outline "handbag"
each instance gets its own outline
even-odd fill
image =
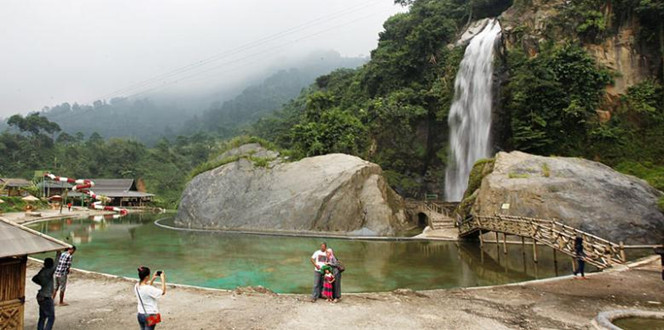
[[[138,290],[138,283],[135,288],[138,297],[142,307],[147,316],[146,319],[146,324],[147,326],[151,326],[156,325],[156,324],[161,322],[161,318],[160,313],[154,314],[147,314],[147,312],[143,303],[142,300],[140,293]]]
[[[344,265],[341,261],[337,259],[337,263],[338,263],[337,267],[340,273],[345,271],[346,269]]]

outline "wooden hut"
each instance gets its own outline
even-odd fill
[[[27,256],[31,254],[67,249],[70,245],[38,232],[25,227],[0,218],[0,330],[17,329],[23,329],[24,319],[25,288]]]
[[[0,193],[6,195],[10,197],[15,196],[19,196],[23,195],[24,189],[31,186],[31,182],[27,180],[18,178],[0,178],[0,186],[1,190]]]

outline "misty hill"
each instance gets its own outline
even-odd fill
[[[334,51],[313,52],[303,59],[282,61],[286,63],[264,71],[261,78],[248,80],[258,81],[249,87],[239,86],[222,90],[212,91],[207,95],[193,97],[189,95],[158,95],[142,98],[114,98],[108,101],[96,101],[91,105],[86,105],[65,103],[43,109],[42,114],[50,120],[57,123],[63,131],[73,134],[79,132],[89,135],[96,132],[105,138],[119,137],[130,138],[152,145],[162,137],[171,138],[175,135],[191,133],[201,130],[224,136],[236,131],[237,125],[253,122],[259,117],[281,107],[286,102],[300,93],[303,88],[311,84],[317,76],[342,67],[357,67],[367,60],[363,58],[347,58]],[[232,99],[222,103],[223,99]]]
[[[233,99],[222,103],[213,104],[211,108],[185,124],[183,133],[192,133],[198,131],[205,131],[214,133],[222,137],[231,137],[238,134],[243,128],[280,108],[289,101],[299,95],[303,89],[313,83],[317,77],[339,68],[356,68],[367,61],[363,58],[343,58],[336,52],[330,51],[311,54],[299,67],[278,71],[259,84],[248,87]]]

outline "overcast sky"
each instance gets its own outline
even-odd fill
[[[376,45],[378,35],[386,18],[405,9],[394,5],[392,0],[238,0],[234,1],[206,0],[3,0],[0,12],[0,117],[36,110],[64,102],[88,103],[101,97],[122,96],[151,91],[202,86],[220,77],[236,78],[273,63],[274,59],[304,54],[314,50],[333,49],[345,56],[367,56]],[[131,86],[159,75],[167,75],[136,86]]]

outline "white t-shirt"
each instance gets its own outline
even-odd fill
[[[138,305],[138,313],[145,314],[155,314],[159,313],[157,305],[157,299],[162,296],[162,290],[155,287],[151,285],[138,285],[138,290],[134,289]],[[143,304],[142,306],[141,301],[138,296],[139,292]],[[143,305],[145,308],[145,310],[143,310]]]
[[[311,258],[314,259],[315,263],[320,267],[324,266],[327,262],[327,256],[326,252],[319,250],[318,250],[314,252]],[[314,268],[314,270],[319,270],[315,268]]]

